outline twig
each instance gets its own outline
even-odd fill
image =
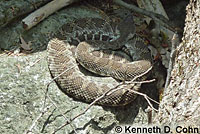
[[[169,19],[167,19],[162,15],[149,11],[148,11],[144,9],[139,8],[134,5],[131,5],[126,3],[121,0],[114,0],[113,2],[119,5],[123,6],[136,12],[140,14],[142,14],[151,18],[155,20],[160,19],[165,22],[169,21],[167,20]]]
[[[98,101],[106,96],[109,92],[118,87],[123,84],[121,82],[120,84],[116,86],[113,88],[112,88],[96,99],[91,103],[89,105],[85,110],[76,116],[71,119],[69,120],[71,121],[68,121],[53,132],[52,134],[54,134],[61,129],[70,123],[77,118],[84,114]]]
[[[54,131],[52,134],[54,134],[61,129],[72,122],[72,121],[86,113],[94,104],[106,96],[108,96],[112,93],[116,91],[121,90],[122,89],[117,87],[122,86],[124,86],[124,84],[128,85],[129,84],[135,84],[134,81],[135,80],[140,77],[141,77],[149,72],[152,68],[152,65],[148,70],[140,75],[136,76],[132,81],[128,83],[124,83],[122,82],[117,85],[114,87],[105,92],[105,93],[96,99],[91,103],[90,104],[85,110],[65,123]],[[130,89],[127,89],[128,91],[133,92],[140,95],[144,96],[147,101],[153,110],[158,111],[154,108],[153,107],[149,100],[150,100],[158,104],[160,104],[146,95]],[[151,80],[149,81],[144,81],[145,83],[154,81],[155,80]],[[142,81],[140,82],[135,82],[138,83],[143,83]]]
[[[141,0],[137,1],[138,8],[139,7],[145,9],[149,11],[151,11],[155,13],[157,13],[164,16],[165,18],[169,20],[169,17],[168,17],[166,12],[161,2],[159,1],[161,0],[155,0],[157,1],[153,0]]]
[[[96,102],[100,100],[106,96],[107,96],[114,92],[115,91],[121,90],[121,88],[117,88],[121,85],[124,85],[120,83],[120,84],[113,88],[112,88],[96,99],[91,103],[90,104],[84,111],[79,114],[68,121],[61,126],[52,133],[53,134],[54,134],[61,129],[72,122],[72,121],[86,113]],[[158,102],[152,99],[145,94],[135,91],[136,90],[127,89],[128,91],[133,92],[136,94],[143,96],[147,101],[150,106],[153,110],[158,111],[158,110],[154,108],[149,100],[150,100],[158,104],[159,104]]]
[[[79,1],[77,0],[54,0],[50,2],[44,6],[40,8],[34,12],[32,13],[24,19],[22,20],[23,28],[27,30],[31,28],[40,22],[44,19],[58,10],[74,2]]]
[[[127,82],[127,83],[131,83],[135,81],[137,81],[135,80],[143,76],[149,72],[153,67],[151,66],[148,70],[139,75],[138,75],[133,79],[132,80]]]
[[[50,84],[56,79],[62,75],[66,72],[69,71],[69,70],[74,68],[75,66],[75,65],[67,69],[61,73],[57,76],[52,79],[51,80],[47,85],[48,88]],[[76,65],[77,65],[77,64],[76,63]]]
[[[167,28],[173,31],[175,30],[169,25],[169,23],[168,19],[167,19],[163,16],[159,14],[149,11],[148,11],[144,9],[139,8],[134,5],[131,5],[126,3],[121,0],[113,0],[113,2],[117,4],[125,7],[131,10],[134,10],[132,11],[139,13],[137,14],[142,14],[151,18],[156,22],[157,22]]]
[[[136,84],[139,84],[150,83],[155,81],[155,79],[151,79],[151,80],[137,81],[133,82]]]
[[[175,57],[176,53],[176,48],[178,45],[179,44],[180,44],[178,35],[179,34],[175,33],[174,34],[171,41],[172,43],[172,45],[170,57],[169,65],[168,69],[167,76],[165,84],[165,89],[168,87],[171,75],[171,72],[173,68],[174,64]]]
[[[54,102],[48,94],[48,90],[51,83],[56,79],[62,75],[66,72],[69,71],[69,70],[74,68],[75,66],[75,65],[67,69],[61,73],[57,76],[52,79],[47,85],[47,87],[45,91],[44,90],[45,94],[45,101],[43,102],[47,102],[46,101],[47,96],[48,98],[54,106],[58,109],[61,114],[65,119],[66,121],[67,119],[67,123],[68,121],[70,125],[76,134],[77,134],[76,130],[74,128],[71,123],[67,118],[67,116],[66,118],[64,114],[62,114],[62,113]],[[44,104],[45,106],[45,103]]]
[[[36,119],[35,119],[30,127],[24,134],[29,134],[27,133],[32,132],[32,130],[40,118],[48,111],[51,106],[52,108],[52,105],[49,106],[42,110],[42,111]]]
[[[48,98],[53,105],[55,108],[56,106],[56,108],[61,114],[67,122],[69,122],[70,126],[71,126],[75,133],[76,134],[78,134],[71,123],[71,121],[70,123],[66,116],[63,114],[62,113],[58,107],[51,98],[48,94],[47,92],[48,92],[49,85],[47,85],[47,87],[45,95],[45,103],[46,101],[47,96]]]
[[[152,80],[146,80],[146,81],[135,81],[135,82],[121,83],[118,86],[127,84],[126,85],[131,85],[134,86],[136,84],[150,83],[156,80],[155,79],[152,79]],[[117,88],[109,92],[107,95],[113,94],[111,94],[119,90]],[[134,85],[133,85],[134,84]]]
[[[147,101],[150,106],[154,111],[159,111],[153,107],[149,100],[153,101],[155,103],[159,104],[159,102],[158,102],[147,96],[147,95],[134,90],[133,92],[144,97]]]
[[[32,67],[44,58],[45,58],[44,56],[43,58],[39,58],[31,65],[29,66]]]
[[[65,119],[65,121],[66,119],[68,123],[70,121],[67,119],[68,118],[64,116],[66,115],[62,114],[62,113],[54,102],[48,94],[48,90],[51,83],[56,79],[62,75],[66,72],[75,67],[76,66],[73,66],[69,68],[64,71],[57,76],[52,79],[46,86],[47,86],[46,89],[45,91],[44,89],[45,97],[43,105],[43,110],[45,108],[46,104],[47,97],[53,105],[53,106],[57,108],[61,114]],[[73,129],[76,134],[77,134],[76,130],[73,128],[72,124],[69,123],[70,125]]]
[[[152,68],[152,65],[148,70],[143,73],[139,75],[135,76],[136,77],[131,80],[132,81],[125,82],[127,81],[119,83],[116,87],[113,88],[116,90],[111,89],[112,91],[113,92],[109,91],[108,91],[107,95],[109,95],[118,90],[117,87],[122,86],[120,85],[125,85],[126,83],[126,85],[130,84],[128,85],[133,84],[137,84],[148,83],[149,81],[146,82],[146,81],[137,82],[136,80],[141,77],[148,73]],[[151,82],[155,81],[155,79],[151,81]]]

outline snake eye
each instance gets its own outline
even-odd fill
[[[133,20],[133,16],[130,14],[131,15],[127,15],[127,16],[124,20],[123,22],[126,23],[130,23],[131,21],[131,24]]]

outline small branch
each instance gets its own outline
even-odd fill
[[[135,81],[139,78],[143,76],[149,72],[149,70],[150,72],[153,67],[151,66],[150,68],[143,73],[137,76],[133,79],[132,80],[127,82],[127,83],[131,83]]]
[[[54,134],[61,129],[72,122],[74,120],[84,114],[98,101],[103,98],[110,92],[114,89],[120,86],[121,85],[123,84],[121,82],[120,84],[116,86],[113,88],[112,88],[96,99],[91,103],[90,104],[85,110],[76,116],[71,119],[69,120],[71,121],[68,121],[61,126],[52,133],[53,134]]]
[[[74,120],[79,117],[83,115],[95,104],[96,104],[96,102],[100,100],[106,96],[107,96],[116,91],[121,90],[121,88],[117,88],[122,85],[123,85],[121,82],[120,84],[113,88],[112,88],[99,97],[91,103],[90,104],[84,111],[79,114],[68,121],[61,126],[52,133],[53,134],[54,134],[61,129],[72,122]],[[150,106],[153,110],[157,111],[159,110],[155,109],[149,100],[150,100],[158,104],[159,104],[158,102],[152,99],[145,94],[135,91],[136,90],[127,89],[128,91],[133,92],[136,94],[143,96],[147,101]]]
[[[155,0],[157,1],[153,0],[137,0],[137,3],[138,7],[142,8],[143,9],[147,9],[145,10],[151,11],[155,13],[159,14],[166,18],[168,21],[169,19],[169,17],[168,17],[166,12],[161,2],[159,1],[161,0]]]
[[[45,101],[44,106],[46,102],[46,98],[48,97],[48,98],[53,105],[55,108],[56,106],[56,108],[61,114],[68,123],[69,121],[70,126],[71,126],[75,133],[76,134],[77,134],[77,133],[72,124],[71,123],[63,113],[62,115],[62,113],[58,107],[51,98],[48,94],[47,92],[48,92],[49,85],[48,83],[47,88],[45,94]]]
[[[149,100],[150,100],[157,104],[161,104],[160,103],[152,99],[145,94],[135,91],[134,90],[135,93],[140,95],[144,97],[147,101],[152,109],[156,111],[159,111],[154,108],[153,107]]]
[[[146,83],[150,83],[155,81],[155,79],[151,79],[153,80],[140,81],[135,81],[133,82],[134,81],[130,82],[123,83],[123,82],[118,85],[118,86],[122,85],[126,85],[124,84],[129,85],[133,85],[134,87],[134,84],[141,84]],[[111,91],[106,95],[109,95],[117,91],[118,91],[117,87],[116,89]]]
[[[31,28],[40,22],[44,19],[58,10],[74,2],[79,1],[77,0],[54,0],[50,2],[44,6],[40,8],[34,12],[32,13],[24,19],[22,20],[23,28],[27,30]]]
[[[62,75],[66,72],[69,71],[69,70],[74,68],[75,66],[75,65],[67,69],[61,73],[57,76],[52,79],[47,85],[47,87],[45,91],[45,95],[44,106],[46,102],[46,98],[48,97],[48,98],[55,107],[59,110],[59,108],[57,106],[48,94],[48,90],[51,83],[56,79]],[[77,134],[76,130],[74,128],[71,123],[72,122],[68,120],[66,116],[65,118],[65,115],[60,112],[62,111],[59,111],[63,117],[64,117],[67,122],[70,122],[67,124],[71,124],[70,125],[73,129],[76,134]]]
[[[39,119],[53,106],[51,105],[49,106],[44,109],[42,109],[42,111],[39,115],[33,122],[29,129],[23,134],[26,134],[31,133],[33,128],[34,128]]]
[[[51,80],[47,85],[47,90],[49,86],[55,79],[56,79],[62,75],[66,72],[69,71],[69,70],[74,68],[77,64],[67,69],[61,73],[57,76],[52,79]]]
[[[69,68],[64,71],[57,76],[55,77],[49,82],[48,83],[46,86],[47,86],[46,89],[45,91],[44,89],[45,96],[43,104],[43,110],[45,108],[46,104],[47,97],[53,105],[53,106],[57,108],[66,121],[69,122],[70,125],[76,134],[78,133],[76,131],[70,122],[67,118],[67,116],[66,118],[64,114],[62,114],[62,113],[54,102],[48,94],[48,90],[51,83],[56,79],[62,75],[66,72],[75,67],[76,66],[73,66]],[[30,128],[27,132],[27,133],[31,131],[28,131],[32,129],[32,128],[31,126]],[[39,116],[36,120],[38,120],[40,116],[41,117],[43,115],[43,114]],[[35,124],[34,122],[33,124]]]
[[[169,24],[168,18],[167,20],[164,16],[163,16],[159,14],[149,11],[148,11],[144,9],[139,8],[134,5],[131,5],[126,3],[121,0],[113,0],[113,2],[117,4],[125,7],[139,14],[142,14],[151,18],[156,22],[157,22],[168,29],[172,30],[173,32],[174,30]]]
[[[136,12],[140,14],[142,14],[151,18],[157,20],[158,18],[165,22],[169,21],[163,16],[159,14],[149,11],[148,11],[144,9],[138,8],[137,6],[128,4],[124,2],[121,0],[114,0],[114,4],[115,3],[119,5],[123,6]]]
[[[31,67],[32,67],[44,58],[43,56],[43,58],[39,58],[36,60],[35,61],[32,65],[28,65]]]
[[[91,103],[90,104],[85,110],[65,123],[54,131],[52,134],[54,134],[61,129],[72,122],[74,120],[79,117],[83,115],[97,102],[102,99],[106,96],[108,96],[114,92],[123,89],[118,87],[126,85],[133,85],[129,88],[132,88],[135,84],[136,83],[141,83],[142,85],[143,81],[139,82],[134,82],[137,78],[141,77],[149,72],[152,68],[152,65],[148,70],[140,75],[136,76],[133,80],[127,83],[123,83],[123,82],[120,83],[116,86],[112,88],[107,91],[102,95],[96,99]],[[127,89],[128,91],[133,92],[140,95],[144,96],[144,97],[147,101],[150,106],[153,110],[158,111],[154,108],[153,107],[149,100],[150,100],[158,104],[160,104],[146,95],[138,92],[134,90],[128,89]],[[150,80],[148,81],[144,81],[144,83],[148,83],[153,81],[155,80]]]

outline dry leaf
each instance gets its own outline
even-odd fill
[[[27,44],[26,42],[22,37],[20,34],[21,45],[20,43],[21,48],[23,48],[23,49],[28,51],[32,50],[31,45],[33,44],[29,41]]]

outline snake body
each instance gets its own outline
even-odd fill
[[[143,44],[142,46],[140,41],[134,41],[132,42],[128,40],[134,37],[135,27],[132,22],[132,17],[128,17],[120,23],[115,30],[105,22],[101,23],[100,22],[91,24],[84,25],[88,28],[82,30],[77,23],[75,27],[71,27],[71,34],[67,34],[67,42],[56,39],[52,39],[48,44],[47,53],[48,57],[47,61],[52,78],[56,78],[55,81],[60,89],[69,96],[82,101],[90,103],[92,102],[105,93],[113,88],[119,89],[97,101],[96,104],[102,105],[115,106],[119,106],[128,104],[136,98],[136,94],[132,90],[138,91],[141,84],[134,84],[121,86],[117,86],[119,83],[106,84],[97,82],[87,76],[81,72],[80,68],[77,63],[76,60],[80,62],[80,64],[89,70],[104,76],[110,76],[124,81],[127,80],[131,80],[137,76],[143,74],[151,68],[151,61],[141,58],[137,59],[140,61],[127,62],[122,55],[118,54],[111,54],[112,52],[106,50],[115,50],[120,49],[127,45],[133,47],[140,45],[134,50],[129,52],[134,60],[134,56],[133,52],[140,47],[142,52],[136,53],[139,55],[149,55]],[[79,44],[75,51],[72,50],[71,44]],[[115,35],[109,31],[113,31],[120,35]],[[134,27],[130,27],[132,23]],[[68,33],[70,30],[68,28]]]

